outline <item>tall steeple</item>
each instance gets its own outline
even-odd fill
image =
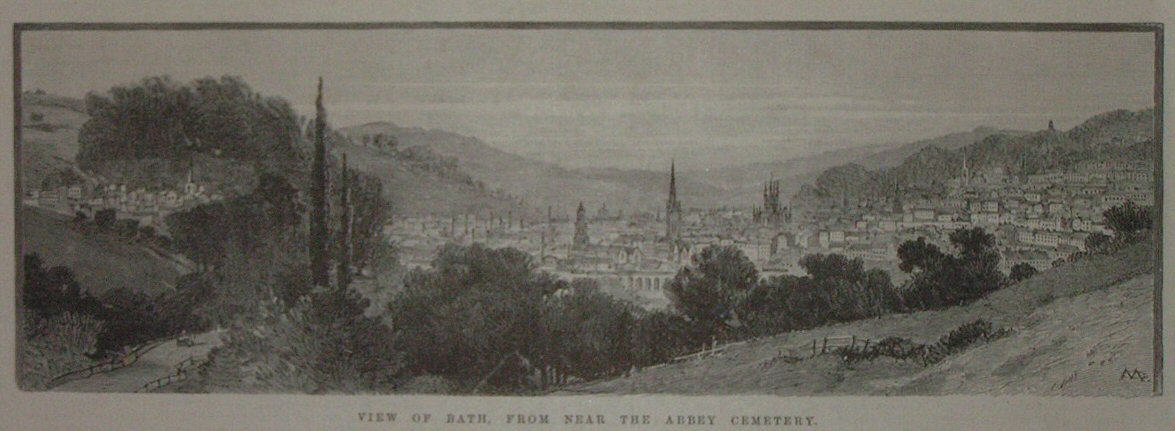
[[[680,224],[682,219],[681,208],[681,204],[678,199],[676,190],[675,161],[671,160],[671,167],[669,189],[669,194],[666,205],[666,239],[672,241],[680,238]]]
[[[676,192],[675,169],[675,160],[671,160],[671,171],[669,189],[669,199],[671,202],[676,200]]]

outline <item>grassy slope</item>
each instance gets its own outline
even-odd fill
[[[44,175],[70,167],[76,156],[78,147],[77,137],[80,127],[89,117],[84,113],[58,105],[42,103],[43,99],[33,98],[25,101],[22,111],[21,156],[22,181],[26,184],[39,184]],[[43,115],[41,122],[34,122],[31,118],[34,113]]]
[[[573,393],[694,393],[699,394],[768,393],[792,395],[897,393],[909,394],[993,392],[1051,393],[1049,387],[1078,370],[1078,382],[1055,393],[1138,394],[1145,388],[1097,387],[1112,371],[1116,380],[1121,366],[1150,370],[1151,293],[1153,266],[1152,242],[1146,241],[1109,256],[1095,256],[1080,263],[1050,270],[968,305],[943,310],[891,315],[873,319],[832,325],[753,340],[706,359],[648,369],[628,377],[569,389]],[[884,360],[848,368],[829,355],[790,364],[779,355],[800,357],[810,354],[812,340],[828,336],[854,335],[875,340],[894,335],[929,344],[961,324],[981,317],[997,326],[1015,329],[1014,335],[964,353],[930,368]],[[1093,366],[1079,366],[1098,358],[1098,374],[1085,375]],[[1005,365],[999,376],[983,367]],[[1053,365],[1060,368],[1041,373]],[[986,356],[981,349],[994,349]]]
[[[894,393],[925,394],[960,393],[1009,394],[1146,396],[1151,393],[1152,385],[1149,381],[1121,379],[1121,371],[1138,369],[1150,376],[1153,366],[1153,306],[1154,276],[1149,274],[1134,278],[1112,288],[1060,299],[1039,309],[1028,317],[1016,333],[961,353],[917,374],[912,378],[895,381]]]
[[[37,252],[48,266],[64,265],[72,269],[82,287],[95,294],[99,294],[113,288],[124,287],[153,294],[174,288],[176,280],[184,270],[179,266],[140,247],[116,239],[84,234],[70,227],[70,221],[63,217],[32,208],[24,208],[21,214],[21,240],[22,254]]]

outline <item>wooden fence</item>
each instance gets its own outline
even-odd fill
[[[71,381],[81,379],[127,367],[138,361],[141,357],[154,348],[177,337],[169,336],[143,344],[135,348],[125,355],[109,359],[93,365],[83,368],[66,372],[51,379],[45,389],[49,389]]]
[[[859,338],[854,335],[849,336],[827,336],[820,339],[813,339],[812,344],[812,356],[828,353],[839,348],[845,348],[854,349],[859,347],[861,350],[868,348],[872,341],[866,338]]]
[[[134,392],[138,393],[153,391],[177,382],[185,380],[193,370],[207,362],[207,358],[198,358],[190,354],[189,357],[181,361],[175,365],[175,372],[168,375],[151,381],[144,384]]]
[[[828,336],[812,340],[812,356],[829,353],[839,348],[865,349],[872,345],[877,345],[872,340],[851,335],[845,336]],[[646,367],[643,369],[653,369],[669,364],[702,358],[722,353],[729,348],[747,343],[755,340],[745,340],[721,345],[714,343],[708,348],[704,348],[696,352],[672,358],[667,362]],[[780,356],[784,356],[781,350]]]

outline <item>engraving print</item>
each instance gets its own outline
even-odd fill
[[[1162,388],[1157,338],[1161,129],[1157,127],[1156,30],[1146,25],[1000,28],[900,25],[604,25],[516,25],[220,26],[134,26],[32,25],[17,28],[17,380],[24,390],[78,392],[530,395],[681,394],[1153,396]]]

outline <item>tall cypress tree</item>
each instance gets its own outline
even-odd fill
[[[330,282],[329,275],[329,263],[328,246],[329,242],[327,196],[327,151],[324,137],[326,125],[326,113],[323,104],[323,79],[319,77],[316,101],[316,112],[314,136],[314,148],[311,177],[312,182],[311,191],[311,204],[309,249],[312,278],[313,284],[317,287],[328,287]]]
[[[341,193],[340,202],[341,217],[338,235],[340,242],[340,252],[337,270],[337,284],[339,289],[347,289],[351,281],[352,240],[351,236],[353,220],[353,215],[351,199],[350,173],[347,167],[347,156],[343,153],[342,158]]]

